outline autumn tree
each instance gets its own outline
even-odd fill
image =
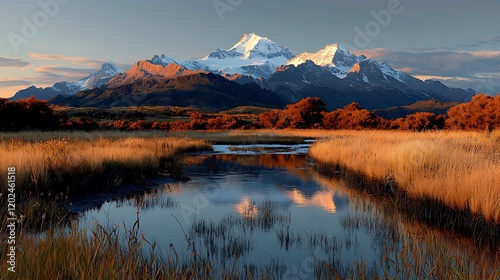
[[[126,120],[118,120],[109,124],[108,127],[122,130],[126,130],[129,129],[130,125],[130,122]]]
[[[274,111],[264,112],[259,115],[259,119],[260,125],[262,128],[276,128],[280,117],[280,111],[282,110],[272,110]]]
[[[148,121],[140,120],[135,122],[134,122],[130,124],[129,129],[134,130],[146,130],[151,129],[152,125],[152,123]]]
[[[325,103],[319,98],[315,98],[307,97],[294,104],[288,105],[285,110],[275,110],[268,112],[261,113],[259,116],[261,127],[266,128],[290,128],[303,129],[316,127],[320,127],[324,114],[327,112]]]
[[[345,107],[326,114],[323,119],[323,126],[327,129],[372,129],[381,128],[385,122],[384,118],[379,117],[372,112],[362,108],[358,103],[354,102],[345,106]]]
[[[418,113],[408,115],[404,118],[399,118],[392,121],[390,127],[393,129],[419,131],[435,129],[443,129],[445,124],[445,115],[435,115],[434,113],[426,112],[416,112]]]
[[[80,117],[78,120],[74,121],[69,121],[61,125],[61,128],[73,130],[83,130],[88,131],[95,130],[100,128],[100,125],[96,122],[92,120],[88,119],[84,117]]]
[[[151,127],[151,129],[158,130],[169,130],[170,128],[170,126],[168,122],[154,122]]]
[[[477,94],[469,102],[457,105],[448,110],[448,118],[446,121],[446,126],[452,129],[475,130],[491,130],[500,128],[500,96],[493,97],[488,95],[481,94]]]
[[[322,121],[324,113],[327,112],[326,108],[326,104],[319,98],[315,98],[307,97],[294,104],[288,105],[286,108],[285,113],[289,116],[290,120],[289,128],[304,129],[314,127],[320,125]]]
[[[38,100],[33,97],[17,101],[9,101],[5,99],[0,99],[0,130],[9,130],[32,129],[53,129],[58,127],[60,118],[54,114],[54,112],[47,102]]]
[[[206,130],[207,128],[207,122],[206,117],[205,115],[198,112],[193,112],[190,116],[190,120],[189,128],[192,130]]]

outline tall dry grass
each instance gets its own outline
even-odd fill
[[[416,222],[414,218],[394,207],[393,201],[386,199],[375,199],[370,195],[352,186],[350,181],[340,177],[328,177],[316,172],[311,172],[312,179],[325,188],[330,190],[341,196],[348,196],[353,203],[348,206],[354,209],[355,215],[349,215],[341,219],[341,227],[357,230],[375,232],[375,239],[372,244],[381,250],[374,264],[378,269],[378,276],[366,269],[358,271],[353,266],[344,268],[333,265],[329,269],[335,268],[339,271],[349,271],[341,278],[348,279],[389,279],[500,279],[500,250],[496,247],[479,246],[474,240],[466,236],[454,235],[445,229],[445,231]]]
[[[171,246],[169,256],[165,258],[155,242],[148,241],[143,234],[139,233],[139,219],[133,227],[122,232],[116,227],[103,227],[98,224],[90,228],[82,230],[75,225],[66,229],[52,227],[43,235],[33,235],[21,233],[18,239],[18,250],[16,256],[16,272],[7,271],[9,265],[6,260],[6,249],[0,248],[1,257],[0,274],[0,279],[212,279],[249,279],[245,274],[244,270],[231,267],[218,269],[214,268],[211,260],[205,262],[196,252],[186,258],[178,255],[173,246]],[[262,279],[269,278],[264,275]]]
[[[7,167],[16,167],[16,182],[18,191],[50,191],[54,185],[66,184],[69,188],[77,184],[76,180],[87,180],[87,181],[101,177],[116,181],[109,184],[119,183],[119,176],[134,174],[142,176],[159,170],[161,161],[171,159],[175,154],[186,151],[210,149],[210,144],[205,141],[170,137],[166,138],[151,134],[138,135],[127,133],[96,134],[82,133],[57,133],[26,132],[17,134],[0,134],[0,169],[5,171],[0,173],[1,190],[6,191],[7,175]],[[112,172],[116,177],[108,178]]]
[[[240,130],[218,131],[198,131],[168,132],[167,134],[174,137],[188,137],[194,139],[200,139],[208,141],[215,144],[298,144],[303,142],[305,138],[299,134],[296,135],[279,130],[270,130],[264,129],[262,130]]]
[[[428,198],[436,200],[453,209],[469,211],[476,215],[482,216],[488,221],[500,222],[500,131],[495,131],[491,133],[467,132],[430,132],[420,133],[402,132],[368,131],[350,132],[338,132],[329,139],[314,144],[310,150],[310,155],[319,162],[329,165],[337,169],[344,169],[361,174],[367,178],[386,181],[387,184],[394,183],[411,198]]]

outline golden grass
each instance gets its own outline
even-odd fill
[[[271,278],[268,274],[246,274],[242,271],[228,267],[220,271],[214,271],[210,262],[203,262],[197,254],[193,254],[191,259],[177,259],[175,250],[162,259],[157,248],[135,230],[130,230],[124,241],[115,229],[107,229],[98,226],[85,230],[73,228],[67,229],[52,228],[44,235],[32,235],[21,232],[18,239],[19,249],[17,257],[18,273],[8,273],[5,258],[5,247],[0,247],[2,279],[204,279],[215,276],[222,279]],[[387,161],[386,165],[395,169],[403,169],[408,162],[403,160],[398,164],[390,162],[400,158],[396,152],[412,158],[410,167],[430,175],[437,173],[448,160],[439,158],[454,153],[461,161],[452,165],[473,168],[472,164],[489,162],[489,166],[499,166],[499,132],[489,135],[478,133],[444,133],[362,132],[289,131],[278,132],[267,131],[267,134],[307,137],[333,137],[328,141],[315,144],[312,150],[320,148],[319,155],[324,158],[330,158],[338,149],[344,151],[344,157],[338,157],[338,164],[344,164],[351,156],[360,159],[368,157],[363,163],[380,164]],[[3,171],[12,161],[14,151],[27,147],[23,155],[26,160],[17,163],[29,164],[31,154],[33,159],[41,158],[39,167],[56,166],[70,169],[83,166],[83,170],[90,170],[94,164],[96,172],[119,164],[134,169],[139,165],[151,163],[163,156],[170,156],[185,149],[197,149],[210,147],[206,142],[186,139],[166,138],[162,135],[146,134],[114,133],[97,136],[93,134],[24,133],[11,135],[3,134],[4,139],[0,141],[0,167]],[[391,278],[395,270],[406,279],[425,277],[439,279],[453,278],[460,279],[474,278],[497,279],[500,273],[495,267],[480,264],[471,265],[475,259],[452,255],[440,245],[449,238],[437,238],[434,234],[425,235],[425,244],[432,244],[424,248],[420,240],[409,239],[399,247],[387,242],[387,251],[380,262],[386,278]],[[362,268],[355,270],[351,269],[350,278],[356,279],[380,277],[385,276],[373,274]],[[326,278],[332,278],[338,273],[327,263],[322,263],[326,272]],[[230,132],[217,134],[218,138],[229,134],[252,138],[251,133]],[[359,150],[348,155],[348,146],[356,144]],[[397,180],[396,173],[391,172],[380,177]],[[393,147],[399,147],[388,160],[382,154],[391,152]],[[415,172],[402,173],[414,182]],[[498,189],[498,172],[495,183],[491,188]],[[101,162],[91,159],[102,154]],[[35,174],[44,168],[36,168],[30,173]],[[27,171],[18,168],[18,176]],[[436,153],[434,157],[419,154]],[[424,164],[434,158],[434,164]],[[418,230],[410,228],[412,235]],[[372,166],[370,172],[378,169]],[[487,194],[494,200],[496,196]],[[386,147],[381,151],[375,148]],[[61,163],[57,160],[67,158]],[[109,153],[102,150],[114,150]],[[76,161],[77,155],[82,161]],[[370,150],[372,143],[376,146]],[[420,149],[418,153],[411,150]]]
[[[0,170],[6,170],[0,173],[0,178],[2,190],[6,189],[7,167],[16,167],[16,182],[18,191],[28,190],[43,191],[49,191],[53,185],[62,183],[71,186],[77,182],[66,180],[68,176],[74,180],[98,177],[110,172],[117,172],[121,174],[131,173],[141,175],[158,171],[160,167],[160,162],[173,157],[177,152],[210,149],[210,144],[204,141],[182,138],[164,137],[152,134],[111,133],[103,134],[81,133],[54,133],[27,132],[16,134],[2,134],[0,141]]]
[[[127,229],[125,233],[120,233],[117,228],[107,228],[97,225],[90,229],[81,230],[76,225],[66,230],[54,228],[50,228],[45,235],[33,235],[21,234],[18,240],[19,248],[16,257],[16,273],[7,270],[8,265],[4,258],[7,253],[1,248],[2,258],[0,278],[5,279],[141,279],[209,279],[213,275],[222,274],[228,279],[241,279],[241,276],[234,275],[231,270],[213,271],[212,265],[202,263],[195,254],[189,259],[180,259],[174,255],[164,259],[156,245],[146,240],[143,234],[139,234],[137,227]]]
[[[201,139],[216,144],[296,144],[304,142],[305,137],[298,134],[293,134],[278,130],[231,130],[229,131],[194,131],[172,132],[167,132],[168,135],[176,137],[188,137],[194,139]]]
[[[382,252],[373,265],[383,264],[380,268],[383,273],[377,276],[369,270],[337,269],[341,271],[349,271],[353,274],[344,275],[343,279],[383,279],[500,279],[500,250],[495,247],[489,247],[479,246],[469,237],[458,235],[416,222],[414,218],[409,216],[395,208],[392,201],[385,199],[375,199],[370,195],[352,186],[351,182],[340,177],[326,177],[316,172],[311,172],[312,179],[325,188],[330,190],[341,196],[348,196],[355,210],[356,215],[350,215],[341,220],[341,226],[358,230],[367,230],[376,232],[375,246],[380,246]]]
[[[376,131],[364,131],[354,132],[336,132],[330,139],[316,143],[310,148],[310,155],[319,162],[358,173],[368,178],[379,180],[384,180],[388,183],[393,182],[411,197],[418,198],[429,198],[434,199],[453,209],[469,210],[474,214],[481,215],[488,221],[500,222],[500,131],[489,133],[467,132],[430,132],[420,133]]]

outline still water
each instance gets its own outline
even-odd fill
[[[81,214],[80,227],[92,227],[96,222],[104,226],[131,229],[138,219],[139,232],[151,241],[155,241],[161,253],[170,256],[175,254],[182,258],[189,258],[193,251],[202,258],[210,260],[216,268],[236,264],[241,267],[252,264],[256,267],[271,267],[284,277],[315,278],[314,264],[323,263],[335,264],[339,267],[365,262],[374,270],[379,264],[379,256],[390,245],[396,247],[400,245],[388,243],[395,231],[400,231],[400,224],[383,215],[376,205],[352,195],[341,183],[321,177],[313,169],[313,163],[306,155],[309,143],[301,145],[214,146],[214,153],[190,155],[183,160],[182,173],[190,179],[185,182],[172,182],[167,179],[157,182],[157,186],[145,193],[128,198],[107,202],[98,208],[88,210]]]

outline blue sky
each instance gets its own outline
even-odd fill
[[[296,54],[304,51],[315,52],[328,44],[341,43],[354,51],[388,63],[417,77],[439,79],[452,86],[468,87],[490,93],[500,93],[500,1],[430,0],[352,0],[348,1],[246,0],[150,0],[143,1],[118,0],[17,0],[0,3],[0,96],[12,96],[17,90],[33,84],[37,86],[49,86],[58,81],[75,80],[95,71],[104,61],[113,61],[125,68],[137,61],[161,53],[180,58],[200,58],[217,48],[229,48],[240,39],[243,34],[253,32],[286,46]]]

